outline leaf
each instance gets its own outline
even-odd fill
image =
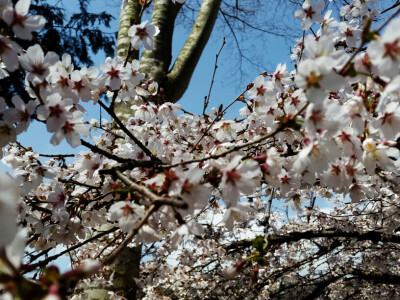
[[[258,236],[253,240],[252,245],[252,247],[258,250],[258,251],[262,251],[263,250],[264,238],[262,236]]]

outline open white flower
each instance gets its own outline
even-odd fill
[[[220,185],[222,192],[224,202],[229,206],[236,206],[239,199],[240,193],[246,194],[250,194],[254,192],[259,181],[259,176],[261,175],[261,171],[258,163],[254,160],[250,159],[240,162],[241,158],[240,156],[236,156],[226,167],[223,172],[223,174]]]
[[[400,63],[400,18],[397,18],[389,24],[384,33],[379,40],[375,40],[370,43],[368,47],[367,52],[369,56],[371,61],[378,69],[380,75],[385,76],[394,76],[399,73]]]
[[[14,108],[11,108],[4,112],[4,120],[10,123],[19,123],[16,127],[17,133],[21,132],[26,131],[29,126],[32,114],[37,106],[37,103],[34,101],[29,101],[26,105],[20,97],[16,95],[12,99],[13,105],[14,103]]]
[[[298,67],[298,72],[295,78],[295,83],[298,87],[303,88],[306,92],[307,97],[311,102],[315,102],[324,100],[328,94],[327,91],[337,91],[345,84],[343,77],[335,73],[335,72],[332,68],[333,63],[331,57],[319,57],[316,59],[307,59],[301,62]]]
[[[225,142],[235,140],[237,136],[238,132],[240,132],[243,128],[241,124],[230,120],[223,120],[218,122],[213,126],[213,130],[216,131],[216,138],[221,142]]]
[[[311,5],[311,0],[305,0],[302,6],[303,9],[295,12],[295,17],[298,19],[302,20],[302,28],[303,30],[307,30],[311,27],[313,22],[318,23],[322,23],[324,20],[324,18],[320,12],[322,11],[325,6],[324,2],[323,1],[319,1]]]
[[[130,76],[129,70],[124,67],[124,62],[122,58],[118,57],[112,58],[108,57],[102,64],[100,68],[103,72],[102,78],[106,79],[105,80],[105,84],[111,87],[112,90],[118,90],[121,86],[121,80],[129,80]]]
[[[39,15],[35,16],[27,16],[30,6],[31,0],[21,0],[16,3],[15,8],[8,7],[4,10],[2,15],[4,20],[7,24],[11,25],[14,32],[19,38],[24,39],[31,40],[32,36],[31,31],[36,31],[42,29],[46,22],[45,18]]]
[[[58,55],[54,52],[48,52],[45,56],[41,46],[37,44],[32,46],[27,49],[26,54],[21,55],[19,59],[22,66],[25,69],[29,72],[25,78],[29,81],[37,80],[41,82],[49,75],[50,71],[49,67],[55,64],[59,59]]]
[[[115,203],[111,206],[109,211],[111,216],[109,218],[111,222],[119,221],[117,222],[122,231],[127,232],[131,231],[134,227],[138,220],[144,216],[145,211],[144,207],[131,202],[125,201],[122,201]]]
[[[147,20],[138,25],[134,25],[129,29],[128,34],[131,38],[131,43],[133,48],[135,49],[139,49],[142,43],[143,43],[145,49],[148,50],[152,50],[154,42],[153,37],[154,36],[158,35],[159,31],[160,32],[158,27],[154,25],[148,24],[147,25],[148,21]]]
[[[81,135],[86,137],[90,137],[90,132],[88,127],[83,123],[83,114],[79,111],[73,111],[68,117],[68,119],[63,122],[60,128],[57,129],[50,140],[51,144],[55,146],[59,144],[65,138],[70,145],[74,148],[82,144],[80,138]]]
[[[363,160],[366,170],[369,175],[374,175],[377,164],[385,170],[392,171],[396,169],[395,163],[390,157],[399,157],[399,150],[393,147],[390,147],[386,145],[380,144],[376,141],[371,138],[366,138],[362,144],[364,151],[362,156]]]
[[[7,37],[0,36],[0,57],[5,66],[7,70],[12,72],[18,68],[18,54],[20,54],[21,50],[22,50],[20,46],[16,43],[6,38]]]

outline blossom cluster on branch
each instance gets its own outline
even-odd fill
[[[399,244],[400,212],[399,207],[400,91],[400,20],[397,7],[382,12],[375,0],[355,1],[341,8],[336,19],[328,9],[323,17],[324,2],[305,1],[295,17],[302,21],[303,37],[293,48],[294,69],[280,63],[273,72],[264,72],[227,106],[221,106],[201,115],[184,112],[179,104],[164,101],[162,87],[139,71],[141,62],[128,59],[142,46],[151,51],[158,28],[146,22],[133,25],[129,31],[131,42],[128,57],[107,58],[100,67],[76,69],[67,53],[60,58],[36,45],[23,49],[13,39],[31,39],[31,32],[44,27],[44,17],[28,15],[30,0],[20,0],[14,5],[8,0],[0,1],[1,34],[0,39],[1,77],[18,69],[25,75],[26,89],[32,99],[26,103],[17,95],[10,99],[0,99],[0,142],[3,163],[14,170],[12,176],[0,173],[0,276],[2,296],[25,298],[28,294],[39,299],[85,299],[85,289],[95,283],[109,284],[112,276],[107,268],[123,248],[143,244],[143,255],[148,257],[142,262],[140,278],[136,278],[145,299],[247,299],[316,298],[324,294],[329,299],[341,299],[356,294],[371,298],[399,296]],[[31,122],[40,122],[52,135],[50,143],[57,146],[64,138],[72,147],[82,146],[88,149],[73,155],[42,154],[18,141],[18,135],[28,130]],[[113,120],[85,120],[85,111],[80,101],[98,104]],[[63,254],[70,254],[73,270],[62,275],[51,263]],[[131,105],[131,118],[123,120],[115,110],[116,103]],[[231,104],[242,103],[238,118],[230,121],[224,117]],[[59,244],[66,249],[55,255],[50,251]],[[111,300],[124,298],[122,293],[109,295]],[[284,206],[290,206],[296,214],[285,213]],[[328,203],[328,209],[318,208],[322,200]]]

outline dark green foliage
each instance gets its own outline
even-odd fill
[[[75,66],[79,67],[85,65],[89,66],[93,65],[92,54],[96,54],[100,51],[104,51],[107,56],[114,56],[115,48],[116,32],[104,32],[105,29],[110,28],[110,22],[115,18],[105,11],[98,13],[93,13],[88,10],[92,0],[60,0],[54,5],[45,0],[32,0],[30,10],[30,15],[41,15],[46,18],[47,22],[44,28],[38,32],[33,32],[33,41],[22,40],[15,38],[16,42],[21,45],[24,49],[39,42],[45,52],[54,51],[61,57],[63,53],[69,53],[74,60]],[[25,100],[29,100],[29,96],[24,90],[25,85],[23,81],[24,76],[17,70],[8,77],[0,81],[0,96],[6,98],[8,103],[13,95],[18,94]],[[12,31],[3,27],[8,27],[5,23],[1,22],[0,27],[8,33],[7,34],[14,38]],[[18,1],[13,0],[14,4]]]

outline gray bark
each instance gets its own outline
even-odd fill
[[[130,300],[133,299],[139,299],[139,294],[140,292],[136,284],[134,279],[139,277],[141,254],[142,246],[131,248],[126,247],[122,250],[110,266],[110,270],[113,274],[111,278],[111,286],[95,286],[86,292],[89,300],[100,300],[109,299],[109,291],[117,292],[120,295]]]

